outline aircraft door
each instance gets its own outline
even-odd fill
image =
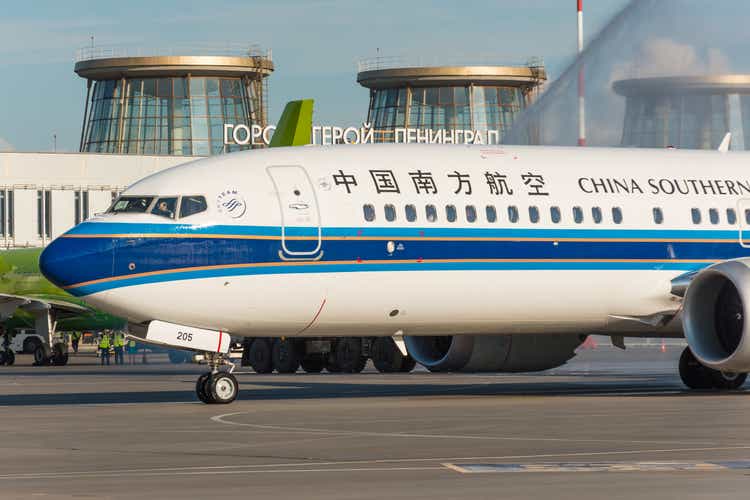
[[[284,260],[307,259],[313,260],[322,257],[322,246],[320,213],[315,190],[307,172],[302,166],[296,165],[267,166],[267,171],[273,183],[279,204],[281,217],[281,249],[279,254]]]
[[[750,199],[741,199],[738,203],[738,212],[737,216],[739,220],[739,243],[744,248],[750,248]]]

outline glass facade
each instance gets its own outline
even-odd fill
[[[678,95],[648,95],[628,97],[627,101],[622,141],[622,146],[631,147],[660,148],[671,146],[688,149],[712,149],[718,147],[729,128],[730,109],[727,95],[692,94]]]
[[[151,155],[185,155],[204,156],[250,148],[250,146],[224,145],[223,128],[224,123],[252,125],[254,95],[252,85],[241,78],[207,77],[178,77],[108,80],[93,81],[88,119],[85,125],[82,151],[90,152]]]
[[[375,141],[380,142],[395,142],[395,128],[407,128],[441,130],[497,130],[501,139],[510,127],[518,113],[526,107],[526,97],[523,87],[470,85],[466,86],[385,88],[372,90],[368,119],[375,131]]]

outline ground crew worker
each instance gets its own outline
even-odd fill
[[[108,331],[103,331],[100,337],[98,346],[101,354],[101,365],[107,364],[108,366],[110,363],[110,355],[109,351],[110,347],[110,337]]]
[[[129,358],[129,364],[133,364],[134,365],[136,361],[135,361],[137,353],[138,347],[137,349],[137,344],[134,338],[131,337],[128,343],[127,350],[128,350]]]
[[[113,344],[115,355],[115,364],[124,365],[124,345],[125,345],[123,333],[118,331],[114,333],[114,337]]]
[[[75,331],[71,334],[71,342],[74,353],[78,353],[78,349],[80,340],[82,336],[81,332]]]

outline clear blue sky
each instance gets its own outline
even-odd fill
[[[96,45],[114,45],[138,48],[167,48],[177,45],[235,43],[257,44],[272,49],[277,70],[270,79],[271,119],[274,123],[287,100],[304,97],[316,98],[315,122],[344,125],[361,123],[366,114],[368,92],[356,83],[356,60],[375,56],[377,47],[382,55],[421,57],[430,60],[491,60],[499,63],[523,61],[532,56],[543,56],[552,76],[558,75],[575,53],[575,0],[432,0],[386,0],[372,1],[342,0],[219,0],[192,2],[185,0],[130,0],[126,2],[71,0],[35,0],[31,2],[4,2],[0,28],[0,151],[8,144],[19,151],[52,150],[52,134],[57,133],[58,150],[77,151],[85,94],[85,82],[73,73],[75,49],[88,45],[93,34]],[[586,0],[586,33],[591,36],[616,12],[626,4],[627,0]]]

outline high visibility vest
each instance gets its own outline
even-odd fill
[[[110,340],[108,335],[103,335],[100,339],[99,344],[99,348],[102,349],[108,349],[110,346]]]
[[[113,346],[116,347],[123,347],[124,345],[124,337],[121,333],[117,333],[114,335],[114,339]]]
[[[78,340],[81,338],[82,334],[79,332],[73,332],[72,335],[72,339],[74,340]]]

